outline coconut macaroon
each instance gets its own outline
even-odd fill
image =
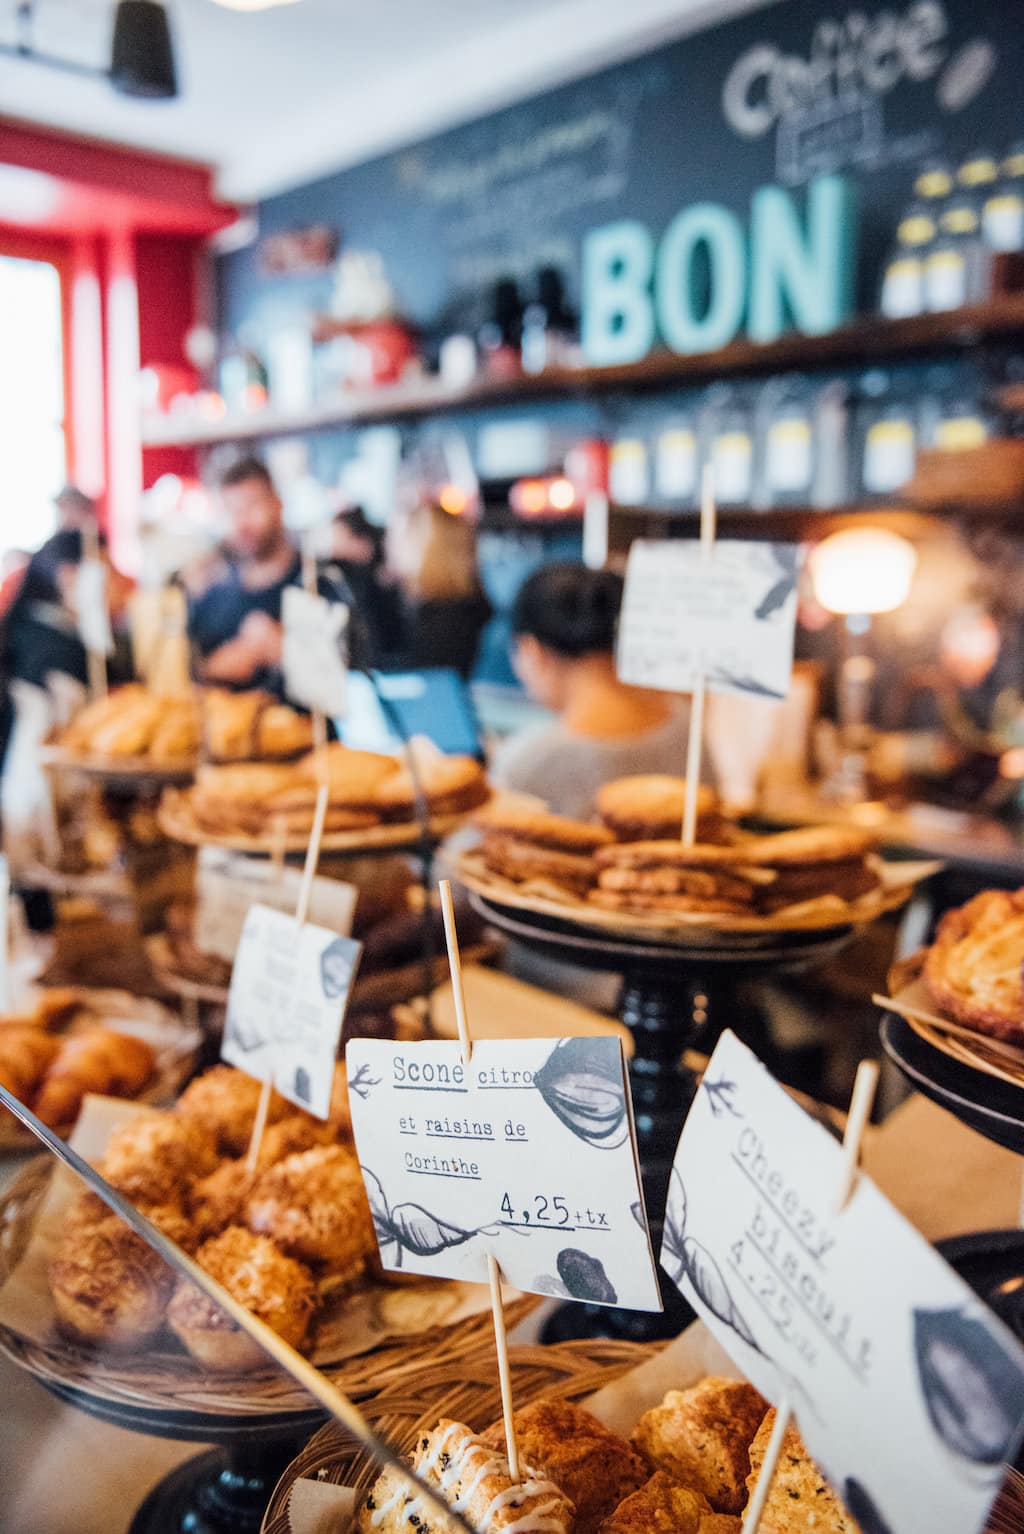
[[[252,1132],[262,1089],[261,1081],[229,1066],[218,1065],[191,1082],[175,1106],[174,1115],[199,1125],[214,1138],[221,1152],[226,1155],[241,1155],[246,1151]],[[273,1124],[295,1109],[275,1091],[271,1094],[266,1123]]]
[[[319,1147],[290,1156],[263,1174],[245,1205],[246,1224],[255,1232],[269,1236],[284,1252],[330,1272],[341,1283],[359,1277],[376,1247],[374,1228],[358,1159],[348,1147],[336,1146]]]
[[[166,1114],[139,1115],[113,1132],[107,1144],[100,1166],[102,1174],[116,1189],[134,1202],[158,1205],[181,1201],[191,1181],[212,1171],[218,1162],[212,1136],[198,1123]]]
[[[443,1418],[434,1430],[418,1440],[412,1463],[419,1477],[438,1490],[447,1504],[481,1534],[518,1534],[522,1531],[541,1531],[545,1534],[568,1534],[573,1527],[574,1504],[552,1480],[522,1464],[520,1481],[514,1481],[506,1455],[485,1443],[463,1424]],[[438,1534],[458,1527],[437,1514],[400,1472],[389,1467],[377,1480],[359,1510],[357,1525],[362,1534],[407,1534],[411,1526],[417,1534]]]
[[[118,1217],[112,1214],[90,1229],[75,1223],[60,1241],[49,1267],[49,1282],[60,1327],[83,1341],[123,1352],[139,1347],[160,1329],[177,1276],[160,1255]]]
[[[238,1302],[295,1348],[303,1347],[316,1304],[316,1284],[308,1268],[279,1251],[272,1242],[235,1225],[199,1248],[195,1261]],[[179,1282],[167,1309],[167,1324],[197,1361],[212,1370],[243,1370],[265,1363],[265,1352],[218,1305],[186,1279]]]

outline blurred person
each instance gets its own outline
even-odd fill
[[[355,506],[341,511],[334,517],[329,529],[329,557],[340,572],[351,594],[355,612],[355,620],[361,628],[365,647],[373,664],[377,664],[395,648],[400,630],[400,613],[397,591],[386,579],[386,537],[384,529],[370,522],[362,508]]]
[[[199,653],[198,672],[202,681],[238,688],[265,686],[278,692],[282,647],[281,603],[286,586],[302,584],[301,558],[285,530],[282,503],[266,466],[253,456],[237,461],[221,478],[219,491],[228,523],[227,546],[229,558],[221,568],[207,567],[206,579],[184,582],[192,587],[189,615],[189,634]]]
[[[19,589],[0,627],[0,657],[5,684],[5,730],[3,744],[3,774],[0,790],[5,848],[14,868],[56,851],[52,806],[46,781],[39,764],[39,749],[50,731],[66,722],[87,697],[88,656],[78,628],[77,585],[80,566],[88,551],[81,527],[58,531],[28,560]],[[113,628],[122,627],[132,584],[110,563],[104,538],[98,537],[98,553],[107,568],[107,603]],[[114,671],[120,668],[115,654]]]
[[[389,527],[387,539],[388,567],[397,585],[400,605],[398,641],[387,658],[391,669],[452,668],[468,679],[473,670],[482,631],[492,616],[492,608],[482,589],[477,565],[475,528],[465,518],[447,513],[435,503],[425,502],[415,506],[407,516]]]
[[[496,786],[536,795],[548,802],[553,812],[580,819],[590,816],[596,792],[606,782],[635,773],[682,774],[686,757],[689,706],[671,694],[629,687],[617,678],[614,649],[623,585],[621,576],[609,570],[592,570],[580,563],[560,562],[542,566],[523,582],[512,609],[513,666],[529,697],[554,712],[555,720],[511,736],[495,752],[489,773]]]
[[[57,531],[82,531],[89,525],[98,526],[98,511],[95,501],[72,483],[64,484],[53,500],[57,514]]]

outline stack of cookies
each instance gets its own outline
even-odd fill
[[[597,884],[588,897],[592,903],[611,910],[658,912],[701,912],[738,915],[770,914],[812,902],[848,902],[876,887],[879,878],[869,859],[871,840],[862,832],[846,828],[815,827],[763,836],[750,836],[729,846],[699,843],[686,847],[679,839],[622,843],[601,849],[596,856]]]
[[[499,800],[483,812],[477,821],[484,832],[481,851],[485,866],[491,872],[516,883],[555,886],[556,890],[580,899],[586,896],[596,878],[595,852],[613,844],[613,834],[604,827],[552,814],[544,809],[512,800]]]

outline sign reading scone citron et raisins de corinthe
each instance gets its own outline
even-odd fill
[[[835,1212],[844,1159],[838,1142],[794,1101],[736,1036],[727,1031],[712,1055],[680,1138],[671,1176],[661,1257],[663,1267],[752,1383],[775,1404],[788,1399],[809,1450],[840,1493],[864,1534],[972,1534],[980,1528],[1024,1433],[1024,1348],[863,1173],[843,1208]]]
[[[458,1041],[403,1043],[359,1039],[348,1042],[346,1060],[353,1127],[384,1268],[487,1283],[489,1255],[497,1260],[504,1278],[520,1290],[640,1310],[662,1309],[641,1189],[630,1096],[620,1040],[611,1037],[479,1041],[465,1063]]]
[[[292,1102],[323,1119],[328,1117],[340,1031],[362,949],[361,943],[310,922],[299,924],[293,915],[255,902],[247,912],[232,972],[221,1055],[224,1060],[262,1081],[268,1081]]]
[[[788,693],[792,668],[800,550],[794,545],[764,542],[717,541],[709,551],[695,541],[636,541],[630,546],[617,647],[617,667],[620,680],[633,685],[684,693],[693,692],[700,678],[710,690],[779,699]]]

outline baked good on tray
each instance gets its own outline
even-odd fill
[[[573,1505],[560,1488],[542,1474],[521,1463],[519,1481],[514,1480],[505,1454],[481,1440],[465,1425],[443,1418],[432,1432],[418,1439],[412,1466],[452,1506],[458,1508],[470,1526],[489,1534],[508,1529],[534,1529],[550,1534],[569,1534],[573,1527]],[[357,1527],[364,1534],[389,1534],[396,1531],[430,1534],[442,1528],[441,1520],[399,1472],[388,1467],[376,1481],[358,1512]]]
[[[542,881],[582,898],[594,883],[597,871],[594,856],[598,849],[613,844],[614,836],[605,827],[552,814],[544,809],[512,799],[499,799],[476,816],[476,824],[484,831],[481,850],[485,864],[490,871],[517,883]]]
[[[312,826],[321,783],[327,781],[328,795],[325,829],[328,833],[367,830],[387,822],[409,822],[417,817],[419,797],[410,767],[399,757],[355,750],[335,742],[317,752],[310,752],[291,763],[243,762],[201,768],[191,790],[167,800],[169,806],[182,805],[198,829],[213,835],[241,834],[272,837],[278,827],[290,835],[307,834]],[[489,793],[483,769],[473,757],[447,756],[421,748],[417,755],[417,775],[431,816],[458,814],[482,803]]]
[[[57,736],[57,744],[70,754],[98,758],[147,758],[155,765],[186,763],[198,752],[201,736],[200,712],[192,694],[167,696],[151,693],[140,684],[129,684],[87,704]]]
[[[771,914],[814,900],[850,901],[878,886],[878,872],[870,857],[871,839],[859,831],[828,827],[814,827],[762,836],[749,835],[726,844],[698,842],[688,847],[680,839],[618,843],[596,852],[597,884],[589,893],[589,901],[610,910],[661,912],[701,912],[742,915]]]
[[[924,956],[922,976],[931,1000],[940,1012],[964,1026],[1013,1043],[1024,1043],[1024,986],[1021,973],[1024,966],[1024,887],[1012,893],[994,890],[981,892],[960,908],[945,913],[938,926],[935,940]]]
[[[669,839],[680,836],[684,812],[686,789],[686,778],[660,774],[640,774],[617,779],[602,786],[595,799],[595,809],[600,821],[622,841]],[[720,813],[717,793],[708,785],[700,784],[697,789],[697,837],[702,841],[715,840],[726,824]]]
[[[223,1065],[194,1080],[172,1112],[144,1114],[127,1122],[112,1135],[98,1168],[106,1179],[229,1291],[295,1347],[307,1344],[320,1304],[363,1278],[376,1251],[373,1224],[351,1135],[344,1065],[337,1065],[329,1120],[319,1121],[274,1094],[255,1172],[250,1174],[245,1158],[261,1088],[258,1081]],[[68,1207],[49,1275],[58,1321],[74,1338],[127,1350],[169,1330],[205,1368],[227,1370],[254,1367],[264,1360],[260,1349],[193,1285],[185,1283],[93,1193],[83,1193]]]
[[[146,1041],[103,1025],[77,991],[60,987],[51,994],[43,990],[32,1007],[16,1015],[0,1016],[0,1083],[54,1130],[66,1135],[76,1121],[86,1092],[129,1098],[138,1095],[153,1079],[157,1062],[155,1049]],[[12,1121],[6,1110],[0,1110],[0,1120]],[[52,1031],[68,1028],[67,1034]]]
[[[482,1534],[495,1534],[511,1525],[577,1534],[740,1534],[742,1515],[758,1476],[775,1415],[753,1387],[741,1380],[709,1377],[682,1391],[671,1391],[636,1424],[630,1442],[606,1427],[584,1408],[562,1401],[540,1399],[515,1412],[521,1483],[514,1486],[505,1455],[504,1426],[499,1421],[477,1436],[468,1426],[445,1419],[416,1439],[411,1466]],[[760,1528],[770,1534],[859,1534],[858,1528],[808,1455],[796,1428],[791,1426]],[[419,1534],[446,1534],[451,1527],[395,1469],[382,1472],[361,1502],[355,1522],[360,1534],[412,1528]]]

